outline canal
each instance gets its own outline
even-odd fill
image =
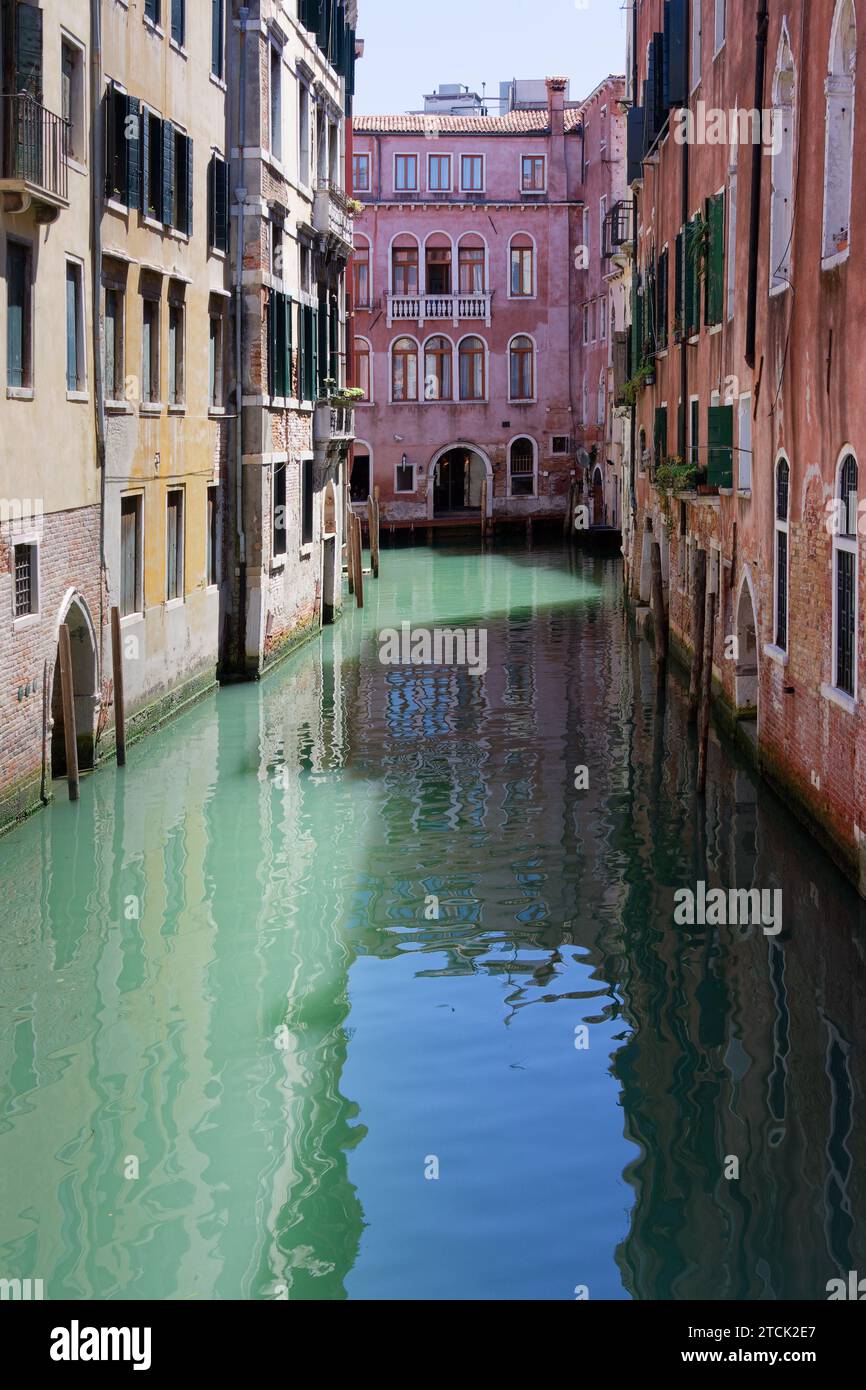
[[[79,805],[58,801],[0,841],[0,1277],[43,1278],[47,1298],[223,1299],[444,1298],[824,1298],[827,1279],[866,1268],[864,916],[855,893],[780,802],[713,736],[706,802],[693,795],[695,753],[677,680],[659,703],[650,650],[628,627],[618,561],[556,547],[387,551],[365,602],[259,684],[224,689],[130,752],[127,769],[105,768],[84,782]],[[488,671],[380,664],[378,632],[408,620],[415,628],[463,624],[486,629]],[[783,929],[674,924],[674,893],[696,885],[783,890]]]

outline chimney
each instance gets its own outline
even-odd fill
[[[551,135],[564,136],[564,113],[565,93],[569,79],[561,77],[546,78],[548,113]]]

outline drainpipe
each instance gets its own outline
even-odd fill
[[[92,224],[91,249],[91,329],[93,361],[95,408],[96,463],[100,473],[100,554],[99,643],[100,659],[103,658],[105,576],[106,572],[105,543],[106,481],[105,456],[105,429],[102,325],[101,314],[101,277],[102,245],[101,222],[104,179],[103,168],[104,147],[101,114],[103,85],[101,39],[101,0],[90,0],[91,64],[89,103],[90,113],[91,220]]]
[[[678,419],[678,444],[682,442],[682,458],[686,460],[689,413],[688,384],[688,350],[686,326],[683,322],[682,329],[680,367],[680,393],[681,397],[682,425]],[[684,262],[686,233],[690,215],[689,195],[690,153],[689,141],[683,140],[682,147],[681,183],[682,215],[682,246]],[[687,59],[687,70],[686,87],[690,89],[692,76],[689,57]],[[685,298],[685,263],[682,269],[682,286],[683,302]]]
[[[236,474],[235,499],[238,548],[238,670],[244,673],[246,668],[246,604],[247,600],[246,543],[244,526],[243,469],[243,367],[244,355],[243,310],[243,279],[246,189],[238,186],[234,191],[238,207],[235,270],[236,427]],[[239,170],[242,178],[245,164],[246,58],[246,24],[250,9],[244,6],[239,8],[239,69],[238,130]]]
[[[751,179],[751,196],[747,318],[745,357],[748,365],[754,369],[756,356],[757,283],[760,230],[760,216],[763,158],[763,144],[759,141],[753,144]],[[767,0],[759,0],[757,15],[754,108],[762,114],[765,79],[767,40],[769,19]]]
[[[637,511],[637,503],[635,483],[635,474],[637,439],[637,401],[631,408],[630,434],[629,494],[631,517],[629,552],[633,572],[634,558],[634,534]],[[632,106],[638,105],[638,5],[636,0],[632,7]],[[632,245],[633,279],[638,273],[639,194],[637,188],[632,188],[633,212]],[[632,364],[633,371],[640,364]]]

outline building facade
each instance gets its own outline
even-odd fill
[[[352,501],[360,504],[378,486],[383,522],[395,528],[469,519],[480,525],[482,500],[486,495],[487,521],[564,519],[582,441],[579,352],[575,352],[586,271],[578,256],[583,228],[583,147],[581,105],[567,101],[564,78],[545,83],[543,105],[510,109],[501,115],[357,116],[354,125],[354,192],[365,208],[356,225],[353,282],[354,381],[365,395],[357,410],[351,484]]]
[[[241,441],[234,475],[238,524],[232,543],[238,581],[231,599],[233,665],[242,673],[254,676],[333,616],[340,605],[346,461],[352,434],[352,402],[341,394],[346,385],[346,268],[352,245],[352,209],[346,178],[346,119],[350,113],[354,78],[356,4],[340,0],[263,1],[234,8],[237,34],[229,63],[233,102],[235,269],[241,411]]]
[[[0,430],[0,827],[28,812],[49,794],[51,777],[66,769],[57,647],[61,622],[70,628],[79,763],[91,767],[104,708],[99,655],[107,608],[100,561],[101,479],[95,446],[94,267],[91,255],[91,201],[94,151],[91,146],[91,7],[83,0],[45,0],[41,7],[5,0],[0,8],[0,274],[2,278]]]
[[[866,403],[856,385],[859,319],[866,290],[865,193],[853,178],[858,84],[864,81],[854,0],[782,0],[756,7],[731,0],[644,0],[635,7],[635,108],[629,113],[629,177],[639,207],[631,369],[637,381],[634,553],[629,582],[637,600],[649,599],[651,542],[660,542],[672,638],[687,653],[694,640],[695,555],[702,550],[719,599],[713,632],[713,683],[721,711],[755,751],[762,769],[866,893],[866,730],[864,726],[864,515],[862,471]]]

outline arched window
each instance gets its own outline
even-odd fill
[[[485,248],[478,237],[462,238],[458,248],[458,260],[459,272],[458,285],[460,294],[479,294],[485,292]]]
[[[604,426],[605,420],[605,406],[606,390],[605,371],[603,367],[599,376],[597,395],[597,423]]]
[[[849,249],[854,143],[854,103],[856,60],[856,18],[854,0],[837,0],[832,31],[826,94],[823,244],[824,260],[847,255]]]
[[[834,574],[833,610],[834,614],[834,685],[841,692],[853,698],[856,693],[858,582],[857,543],[858,503],[858,466],[853,454],[847,454],[841,462],[838,477],[836,520],[833,530]]]
[[[402,337],[395,340],[392,350],[392,401],[397,402],[409,402],[418,400],[418,349],[414,339]]]
[[[509,352],[510,369],[509,382],[509,399],[513,401],[530,400],[534,399],[534,349],[532,340],[527,335],[519,335],[511,341]]]
[[[510,297],[532,297],[534,293],[535,278],[534,249],[532,239],[526,234],[517,234],[511,239],[510,250],[510,266],[509,293]]]
[[[417,242],[394,245],[392,249],[392,294],[400,296],[418,295],[418,272],[419,258]]]
[[[451,400],[453,391],[452,380],[452,344],[448,338],[440,335],[429,338],[425,347],[425,388],[424,395],[426,400]]]
[[[793,59],[786,27],[784,23],[773,87],[773,152],[772,156],[770,234],[770,289],[785,288],[790,282],[792,253],[794,188],[794,110],[795,76]]]
[[[427,295],[449,295],[452,291],[452,254],[451,241],[443,234],[434,232],[425,244],[425,291]]]
[[[370,347],[368,341],[360,337],[354,337],[354,384],[364,392],[364,400],[371,400]]]
[[[775,533],[774,576],[775,646],[787,652],[788,642],[788,566],[789,544],[790,468],[787,459],[781,457],[777,465],[775,487]]]
[[[472,335],[462,340],[459,347],[459,365],[460,399],[464,401],[479,401],[485,398],[485,351],[483,339]]]
[[[512,441],[510,448],[509,471],[511,496],[533,496],[535,492],[535,450],[533,440],[527,437],[521,437]]]

